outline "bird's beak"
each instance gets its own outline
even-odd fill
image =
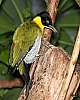
[[[57,33],[57,31],[55,27],[51,25],[47,26],[44,27],[53,31],[53,32]]]
[[[45,27],[46,28],[52,30],[53,32],[57,32],[57,30],[51,25],[47,26],[43,25],[41,21],[41,17],[39,16],[35,16],[37,17],[33,18],[33,22],[36,23],[39,28],[43,31]]]

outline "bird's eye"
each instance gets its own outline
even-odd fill
[[[50,18],[46,17],[43,17],[41,20],[43,25],[48,26],[52,24]]]
[[[49,20],[46,20],[46,23],[49,24]]]

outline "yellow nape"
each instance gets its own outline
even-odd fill
[[[45,26],[43,25],[41,21],[41,17],[39,16],[35,16],[37,17],[33,18],[33,22],[37,24],[42,31],[43,32]]]

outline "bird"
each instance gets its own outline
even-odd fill
[[[54,30],[55,32],[56,28],[55,31],[53,27],[52,29],[52,22],[48,12],[43,12],[39,14],[37,14],[34,18],[33,17],[31,21],[29,20],[26,21],[19,26],[16,30],[13,36],[13,42],[11,48],[9,63],[11,67],[9,67],[13,69],[10,71],[14,73],[13,74],[17,71],[22,77],[23,81],[24,79],[25,84],[28,84],[28,82],[30,79],[29,73],[30,67],[31,64],[35,61],[38,54],[39,50],[41,46],[41,39],[45,28],[49,28],[50,30]]]
[[[44,29],[47,28],[48,28],[53,31],[57,31],[56,30],[55,28],[52,28],[52,22],[50,16],[48,12],[41,12],[43,13],[38,14],[31,19],[32,20],[27,20],[18,27],[14,33],[13,38],[13,42],[11,48],[9,63],[10,63],[10,68],[11,68],[10,70],[13,74],[17,72],[22,78],[26,85],[27,83],[28,85],[28,82],[30,79],[29,73],[30,67],[31,64],[35,61],[38,54],[39,50],[41,46],[41,39],[43,35]]]

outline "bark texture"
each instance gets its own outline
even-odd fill
[[[69,68],[70,57],[69,56],[62,48],[56,47],[52,45],[47,42],[43,41],[42,43],[42,47],[40,51],[41,56],[40,57],[37,63],[35,64],[37,65],[36,70],[34,76],[32,87],[30,91],[29,90],[29,94],[27,100],[62,100],[58,98],[61,98],[59,97],[63,86],[63,81],[67,81],[66,80],[68,74]],[[79,83],[79,76],[80,76],[79,74],[80,70],[79,66],[77,66],[73,75],[73,78],[70,84],[70,87],[67,93],[67,95],[66,100],[72,100],[74,92],[75,92],[77,84]]]
[[[52,45],[48,42],[46,41],[50,41],[51,35],[51,30],[47,29],[46,29],[44,33],[44,41],[42,41],[42,46],[39,53],[40,55],[36,62],[31,66],[33,67],[32,70],[33,70],[31,74],[30,73],[31,77],[32,80],[32,75],[34,79],[31,81],[33,82],[32,87],[29,91],[29,93],[28,98],[26,95],[25,90],[23,94],[21,94],[18,100],[26,100],[26,96],[27,98],[27,100],[73,100],[72,99],[75,93],[76,92],[80,82],[80,67],[78,64],[75,69],[69,85],[69,87],[67,91],[63,91],[65,90],[63,89],[66,82],[67,77],[69,72],[69,66],[71,58],[62,48],[58,47],[56,47]],[[54,24],[56,17],[57,12],[57,8],[59,1],[60,0],[49,0],[49,6],[48,10],[52,19],[53,24]],[[67,93],[66,96],[66,98],[64,99],[65,92]],[[61,96],[61,92],[63,93]],[[34,70],[34,75],[33,73]]]

